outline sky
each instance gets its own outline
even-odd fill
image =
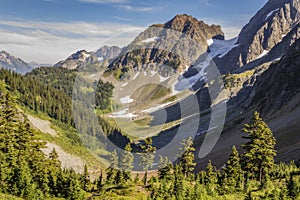
[[[124,46],[128,44],[141,32],[152,24],[160,23],[164,23],[170,20],[177,14],[188,14],[209,24],[216,24],[221,25],[227,39],[236,37],[241,29],[250,19],[268,0],[175,0],[0,0],[0,51],[4,50],[28,62],[36,62],[42,64],[54,64],[59,61],[64,59],[76,51],[84,49],[88,51],[93,51],[104,45],[111,45]]]

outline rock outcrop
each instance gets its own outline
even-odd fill
[[[271,61],[272,59],[280,57],[285,54],[291,44],[300,37],[299,31],[300,13],[300,2],[297,0],[270,0],[249,22],[246,26],[244,26],[238,37],[237,46],[234,48],[221,59],[215,57],[215,61],[223,73],[229,72],[247,65],[256,66],[265,62]],[[277,52],[269,52],[276,47]],[[256,61],[260,59],[260,63]],[[255,64],[250,64],[255,61]]]

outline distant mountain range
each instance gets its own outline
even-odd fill
[[[73,54],[65,60],[61,61],[54,65],[56,67],[60,67],[70,69],[75,69],[83,67],[86,65],[104,61],[109,60],[118,56],[122,50],[123,49],[116,46],[108,47],[110,46],[104,46],[94,52],[87,52],[86,50],[82,50],[77,52]]]

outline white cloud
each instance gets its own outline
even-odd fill
[[[97,3],[102,4],[117,3],[124,3],[128,1],[129,0],[79,0],[79,2],[90,3]]]
[[[20,21],[0,21],[0,44],[1,50],[5,50],[18,57],[20,57],[28,62],[33,61],[41,63],[48,63],[53,64],[67,57],[72,53],[78,50],[85,49],[89,51],[95,50],[103,45],[114,45],[123,46],[129,44],[139,33],[145,29],[144,27],[140,27],[121,24],[95,24],[82,22],[66,23],[44,22]],[[13,31],[6,26],[14,28]],[[6,28],[1,27],[1,25],[5,25]]]
[[[160,8],[155,7],[138,7],[127,5],[119,5],[121,6],[117,6],[121,9],[132,12],[149,12],[153,11]]]

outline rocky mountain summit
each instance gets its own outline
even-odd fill
[[[173,19],[164,24],[154,24],[136,37],[133,42],[126,47],[118,58],[113,61],[108,67],[108,71],[118,71],[119,78],[131,69],[139,70],[139,68],[149,68],[155,71],[164,71],[164,72],[172,70],[176,70],[180,73],[187,70],[187,68],[195,63],[199,57],[201,55],[207,51],[208,45],[207,41],[213,38],[224,40],[224,35],[220,26],[214,25],[206,25],[203,21],[199,21],[191,16],[183,14],[175,16]]]
[[[25,73],[30,71],[35,67],[27,63],[21,59],[13,56],[7,52],[3,51],[1,51],[0,54],[0,68],[4,68],[9,69],[16,72],[21,73]]]
[[[75,53],[70,56],[65,60],[61,61],[54,65],[54,67],[60,67],[72,70],[72,69],[76,69],[90,63],[94,63],[98,61],[98,58],[90,52],[85,51],[87,50],[82,50]]]
[[[105,60],[109,60],[114,58],[118,56],[121,52],[122,50],[123,49],[117,46],[106,46],[106,45],[102,47],[97,50],[94,54],[96,56],[97,56],[99,61]]]
[[[300,2],[297,0],[270,0],[262,9],[258,11],[254,17],[250,20],[248,24],[243,27],[238,37],[237,43],[238,45],[234,48],[221,59],[217,58],[215,60],[222,72],[226,73],[244,66],[253,66],[267,62],[280,57],[284,55],[294,41],[300,37],[299,31],[300,13]],[[275,47],[276,51],[272,51]]]
[[[98,62],[101,62],[112,59],[118,56],[122,50],[123,49],[116,46],[109,47],[111,46],[103,46],[96,51],[94,52],[89,52],[85,50],[81,50],[75,53],[74,53],[65,60],[63,60],[54,65],[54,67],[60,67],[72,70],[73,69],[77,69],[85,66],[90,64],[94,64]]]

